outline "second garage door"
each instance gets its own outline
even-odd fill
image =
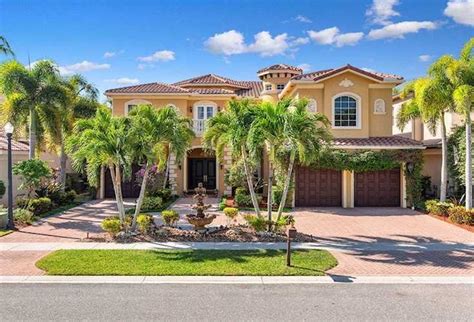
[[[307,167],[300,167],[296,169],[295,205],[301,207],[315,207],[319,206],[324,207],[340,207],[342,202],[342,180],[341,171],[325,169],[314,169]]]
[[[354,205],[357,207],[400,207],[400,168],[395,169],[378,171],[371,171],[359,173],[355,173],[354,198]]]

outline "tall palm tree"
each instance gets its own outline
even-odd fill
[[[453,93],[453,99],[458,113],[463,115],[465,120],[466,141],[465,162],[465,191],[466,208],[468,209],[472,208],[472,125],[471,114],[474,110],[474,56],[473,52],[474,46],[474,38],[471,38],[462,49],[459,60],[455,61],[447,70],[448,76],[456,88]]]
[[[203,137],[203,141],[206,148],[215,150],[217,159],[222,159],[224,155],[224,149],[228,148],[234,160],[238,159],[242,159],[248,187],[254,209],[257,215],[260,216],[260,210],[254,187],[253,178],[253,173],[250,168],[249,161],[249,154],[247,144],[249,129],[255,120],[257,113],[258,106],[254,101],[247,99],[241,100],[231,100],[228,104],[225,110],[218,113],[208,121]]]
[[[124,117],[113,117],[110,110],[105,107],[101,107],[97,109],[95,117],[90,119],[82,119],[76,122],[73,132],[66,141],[66,151],[71,158],[73,167],[79,172],[85,167],[89,183],[93,186],[97,186],[101,167],[107,167],[110,171],[120,220],[123,226],[125,222],[125,211],[122,193],[122,180],[130,175],[133,157],[132,153],[134,144],[133,140],[134,138],[131,134],[131,123],[129,119]]]
[[[307,111],[308,101],[305,99],[290,101],[286,100],[282,102],[287,105],[284,122],[283,135],[284,139],[283,144],[279,149],[285,154],[289,153],[289,159],[287,172],[284,183],[284,187],[277,215],[277,221],[279,220],[285,206],[290,184],[292,178],[295,161],[303,165],[308,165],[318,156],[322,149],[327,148],[331,139],[331,135],[328,129],[330,122],[323,114],[318,113],[314,114]]]
[[[58,70],[54,63],[50,61],[44,60],[38,62],[29,70],[17,61],[8,61],[0,65],[0,92],[6,95],[6,100],[1,108],[2,116],[6,118],[17,127],[26,126],[29,134],[29,159],[35,158],[35,150],[38,146],[38,138],[41,142],[44,128],[41,123],[44,118],[48,116],[52,108],[65,101],[65,92],[61,82]]]
[[[4,54],[4,55],[8,55],[15,56],[14,52],[12,50],[10,45],[4,36],[0,36],[0,52]]]
[[[158,109],[149,105],[140,105],[131,111],[130,116],[132,122],[131,133],[134,137],[133,153],[135,161],[144,164],[144,172],[143,179],[132,222],[132,232],[136,227],[137,217],[140,212],[145,194],[148,176],[150,170],[153,164],[157,164],[159,169],[163,169],[165,164],[168,159],[167,154],[174,153],[179,160],[183,157],[191,143],[194,133],[191,129],[189,119],[182,117],[173,107],[165,107]]]

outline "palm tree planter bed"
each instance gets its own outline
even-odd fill
[[[292,257],[293,266],[289,267],[285,265],[286,252],[282,250],[173,250],[169,251],[133,250],[58,250],[41,259],[36,263],[37,267],[46,271],[48,275],[122,275],[135,276],[139,275],[172,276],[261,276],[303,275],[308,276],[316,276],[325,275],[325,271],[336,266],[338,261],[328,252],[323,250],[298,250],[293,252]]]

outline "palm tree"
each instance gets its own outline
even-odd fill
[[[99,173],[101,168],[106,166],[110,171],[120,220],[123,226],[125,226],[125,211],[122,193],[122,180],[130,175],[132,159],[132,152],[134,144],[131,129],[130,119],[123,117],[113,117],[110,110],[104,107],[97,108],[96,117],[89,119],[82,119],[76,122],[73,132],[66,140],[66,151],[71,158],[73,167],[78,171],[82,171],[85,165],[89,183],[93,186],[97,186]]]
[[[284,183],[284,187],[277,215],[277,221],[279,220],[285,206],[289,188],[292,178],[294,165],[296,160],[301,164],[308,165],[317,157],[322,149],[327,147],[331,137],[331,135],[328,129],[329,125],[329,120],[322,114],[318,113],[314,114],[307,111],[308,100],[304,99],[299,100],[286,100],[281,103],[287,104],[283,132],[284,139],[283,144],[279,149],[286,154],[289,152],[289,159],[287,172]]]
[[[243,163],[249,192],[250,193],[253,206],[257,215],[260,216],[260,210],[254,187],[253,178],[253,173],[250,168],[249,163],[249,156],[247,144],[249,129],[255,120],[258,107],[256,102],[247,99],[241,100],[231,100],[228,104],[226,110],[218,113],[208,121],[205,132],[203,136],[203,141],[206,148],[215,150],[217,159],[222,159],[224,155],[224,148],[228,148],[234,160],[241,158]]]
[[[0,65],[0,92],[6,95],[6,100],[2,106],[2,115],[17,127],[26,126],[29,134],[29,159],[35,158],[35,150],[38,146],[38,142],[43,139],[42,133],[44,129],[41,123],[50,113],[52,108],[59,105],[65,101],[65,92],[61,82],[58,70],[54,63],[50,61],[45,60],[37,62],[29,71],[17,61],[8,61]]]
[[[144,172],[143,179],[132,222],[131,231],[135,230],[138,215],[140,212],[145,194],[148,176],[150,170],[153,164],[157,164],[159,169],[163,169],[167,159],[167,154],[174,153],[178,159],[182,158],[189,147],[194,134],[190,127],[190,123],[189,119],[180,116],[174,108],[168,107],[157,109],[149,105],[140,105],[131,111],[130,115],[132,124],[131,133],[134,137],[134,144],[133,148],[134,160],[144,164]]]
[[[8,55],[15,56],[15,55],[10,46],[8,42],[4,36],[0,36],[0,52],[4,54],[4,55]]]
[[[466,191],[465,196],[466,203],[465,204],[467,209],[472,208],[472,127],[471,112],[474,111],[474,56],[473,52],[474,44],[474,38],[471,38],[465,45],[462,50],[459,60],[455,61],[447,70],[448,76],[456,88],[453,93],[453,99],[458,113],[464,115],[465,121],[466,140],[465,163],[465,187]]]

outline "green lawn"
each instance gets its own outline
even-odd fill
[[[245,250],[241,251],[233,250],[165,250],[161,251],[145,250],[58,250],[39,260],[35,265],[39,268],[46,271],[48,275],[172,275],[176,276],[197,275],[217,276],[222,275],[254,275],[271,276],[294,275],[308,275],[312,276],[323,275],[325,271],[337,265],[337,261],[329,252],[321,250],[300,250],[292,252],[292,267],[288,268],[285,263],[286,252],[278,250]]]
[[[0,229],[0,237],[2,237],[9,234],[13,232],[13,230],[6,230]]]

